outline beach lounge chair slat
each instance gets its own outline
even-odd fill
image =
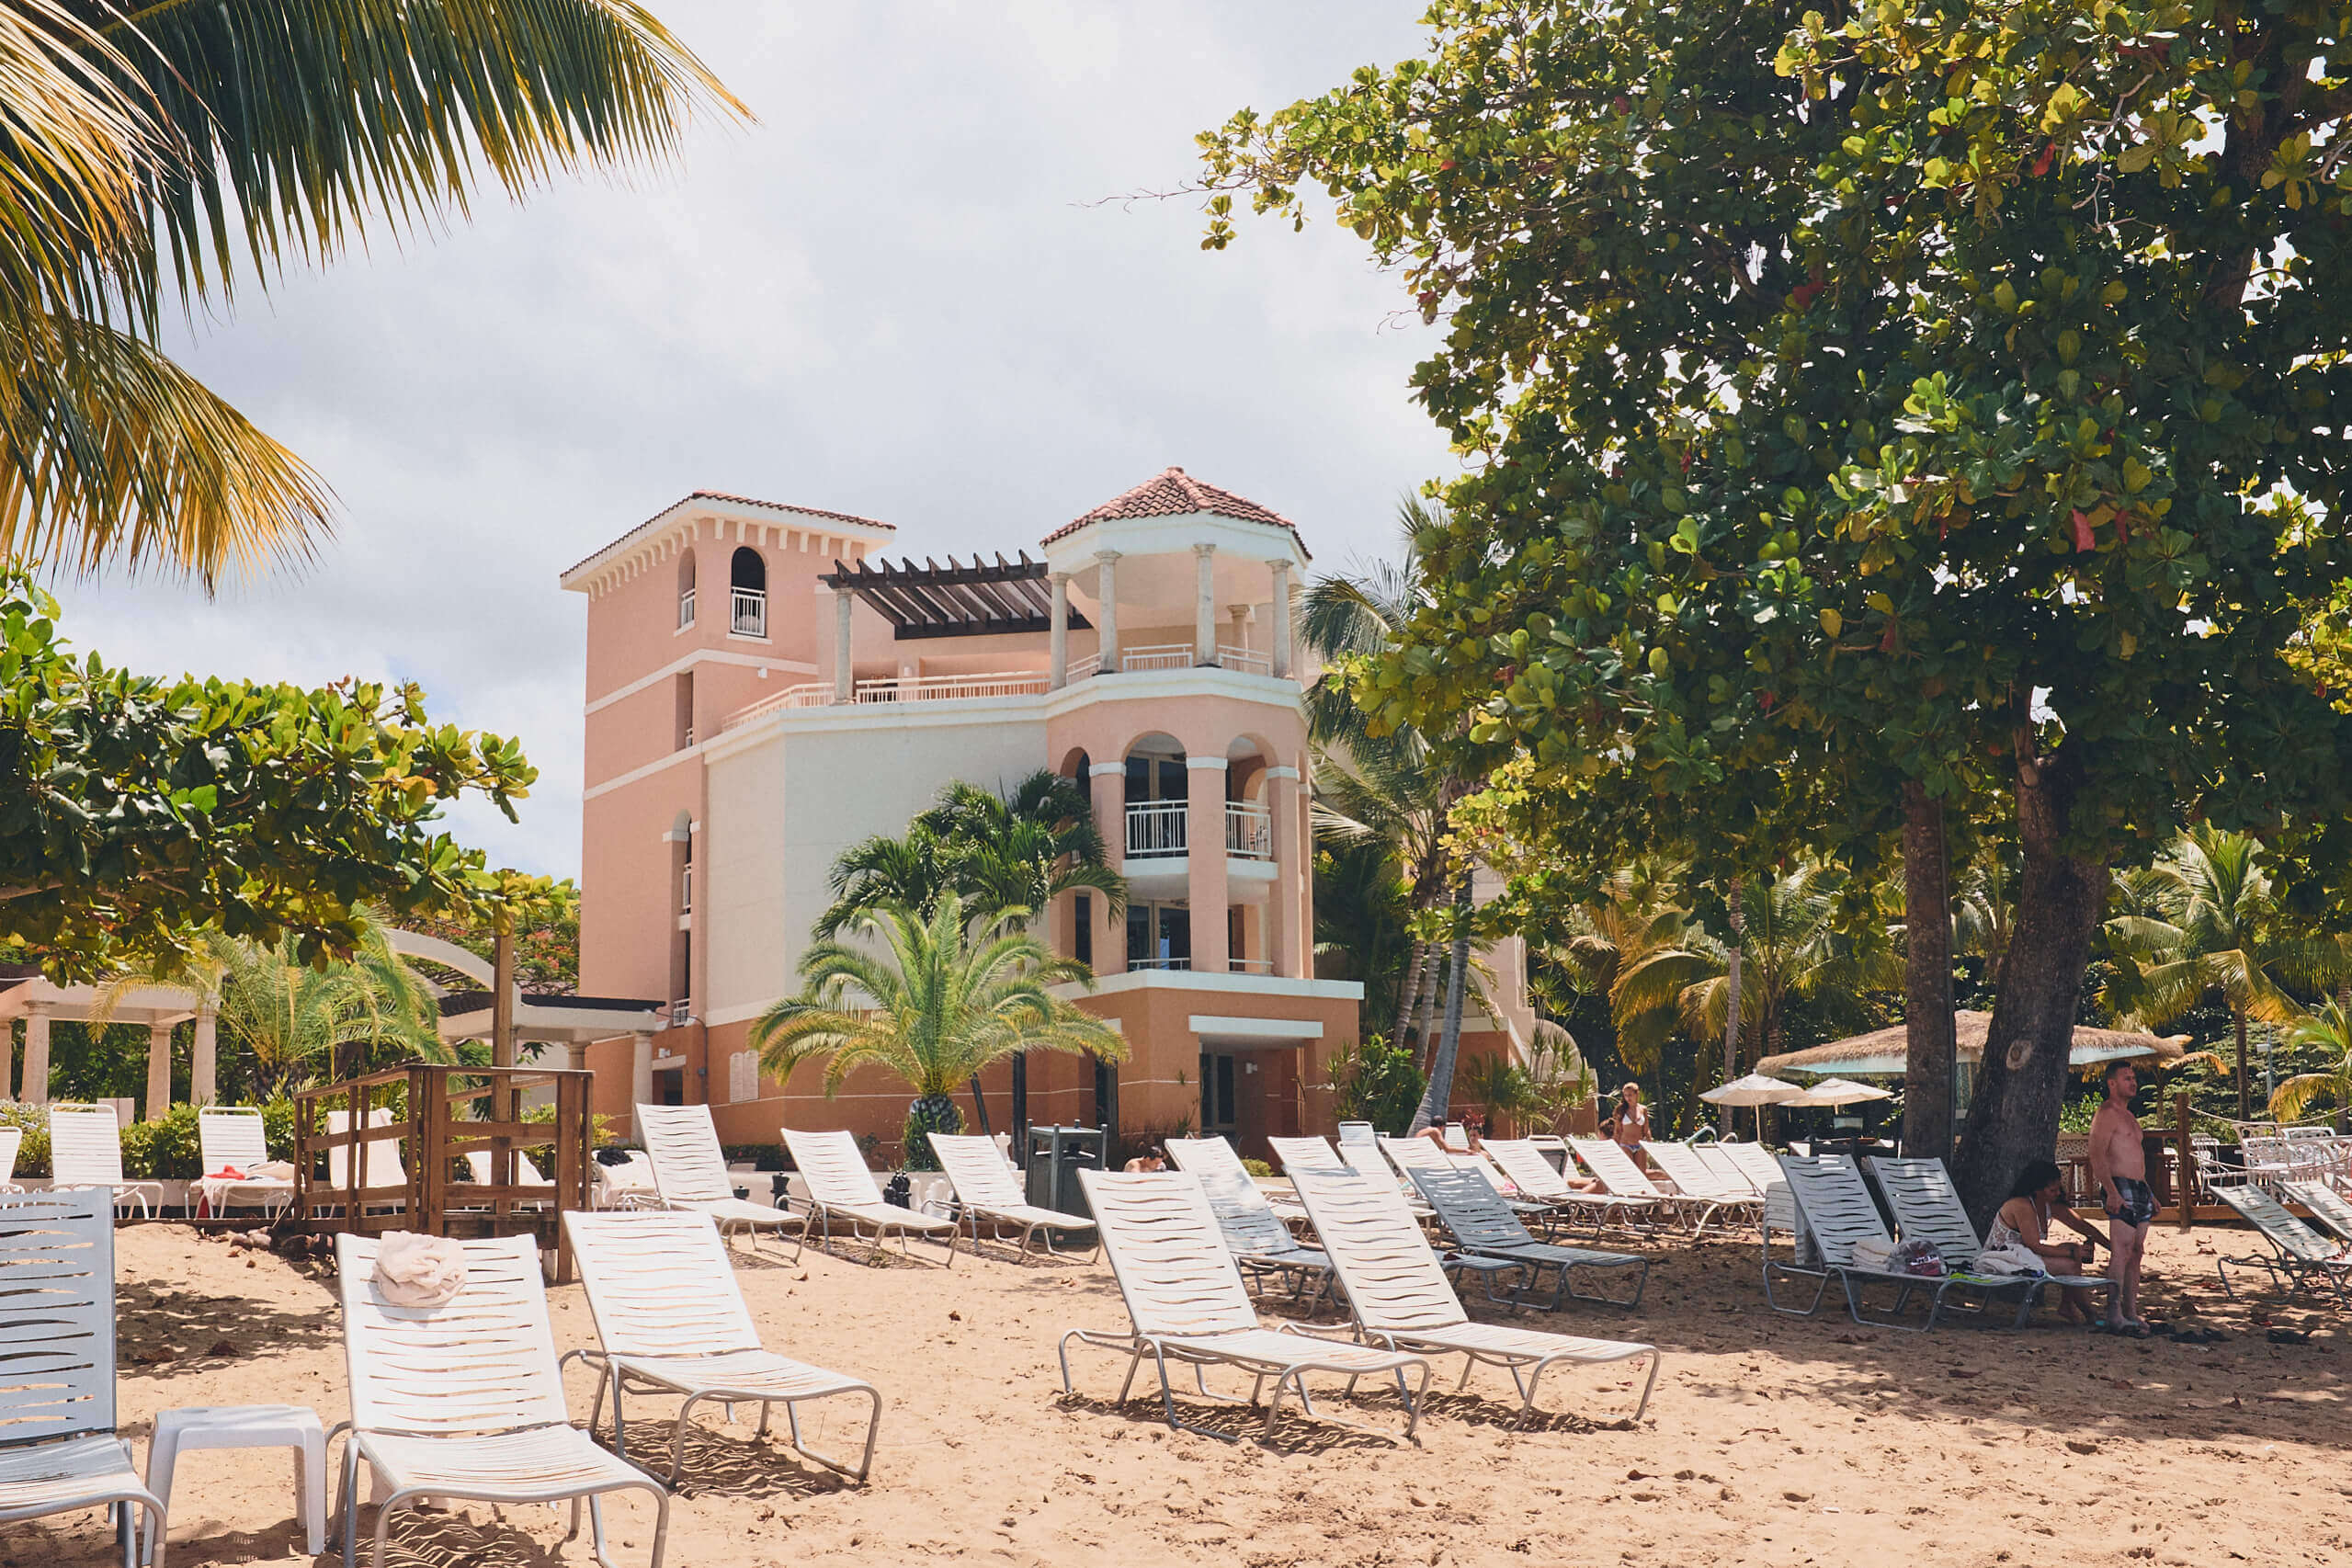
[[[341,1495],[345,1568],[356,1568],[359,1469],[371,1465],[384,1491],[371,1562],[380,1568],[392,1519],[420,1496],[502,1503],[571,1501],[576,1537],[582,1501],[587,1500],[597,1557],[608,1562],[598,1494],[626,1488],[651,1493],[658,1511],[650,1560],[659,1568],[666,1538],[668,1494],[657,1482],[570,1424],[552,1342],[535,1236],[462,1241],[468,1276],[455,1299],[438,1307],[403,1307],[383,1300],[373,1281],[381,1239],[346,1233],[335,1238],[353,1430],[345,1453]]]
[[[1193,1365],[1198,1396],[1215,1400],[1199,1380],[1202,1368],[1228,1364],[1253,1376],[1252,1405],[1273,1385],[1260,1437],[1271,1438],[1286,1389],[1297,1392],[1303,1412],[1315,1415],[1304,1378],[1314,1371],[1348,1379],[1393,1377],[1407,1407],[1406,1439],[1415,1431],[1431,1369],[1426,1358],[1324,1339],[1301,1331],[1264,1329],[1199,1183],[1185,1171],[1122,1174],[1081,1170],[1079,1176],[1132,1325],[1127,1334],[1072,1329],[1062,1337],[1058,1351],[1065,1396],[1073,1392],[1068,1349],[1074,1341],[1125,1351],[1130,1364],[1118,1400],[1124,1403],[1145,1357],[1153,1358],[1160,1377],[1165,1415],[1170,1426],[1233,1441],[1233,1435],[1186,1423],[1177,1415],[1168,1362]],[[1417,1387],[1406,1378],[1417,1369]]]
[[[1707,1205],[1695,1226],[1694,1234],[1703,1230],[1708,1221],[1727,1211],[1743,1219],[1760,1205],[1744,1180],[1735,1187],[1728,1186],[1688,1144],[1665,1141],[1645,1141],[1643,1153],[1672,1181],[1685,1203]]]
[[[1307,1169],[1293,1178],[1336,1269],[1360,1335],[1393,1348],[1465,1357],[1460,1387],[1466,1387],[1471,1370],[1480,1364],[1502,1367],[1511,1373],[1525,1410],[1532,1410],[1540,1376],[1553,1365],[1604,1365],[1647,1355],[1651,1364],[1631,1419],[1640,1420],[1657,1375],[1659,1353],[1650,1345],[1565,1335],[1471,1321],[1415,1220],[1393,1188],[1354,1174]]]
[[[682,1211],[567,1212],[562,1215],[597,1327],[602,1352],[571,1351],[604,1370],[588,1429],[595,1431],[608,1389],[614,1399],[616,1451],[627,1458],[624,1399],[629,1391],[661,1391],[683,1397],[674,1431],[670,1484],[676,1487],[683,1472],[685,1437],[695,1405],[710,1401],[760,1404],[760,1434],[767,1432],[773,1404],[783,1403],[793,1445],[811,1459],[862,1483],[870,1471],[881,1408],[881,1395],[869,1382],[788,1358],[763,1348],[715,1221],[710,1216]],[[855,1395],[869,1402],[863,1453],[854,1464],[816,1451],[804,1443],[796,1408],[801,1401]]]
[[[767,1208],[736,1197],[708,1106],[658,1106],[641,1104],[635,1108],[660,1206],[674,1210],[699,1212],[711,1216],[723,1237],[737,1232],[747,1233],[757,1251],[762,1234],[793,1233],[792,1259],[797,1260],[805,1239],[806,1220],[782,1208]]]
[[[140,1549],[133,1520],[143,1520],[150,1549],[160,1562],[166,1511],[132,1464],[130,1445],[116,1435],[116,1319],[112,1190],[97,1187],[0,1196],[0,1271],[7,1284],[0,1293],[0,1359],[9,1369],[0,1385],[0,1523],[119,1505],[117,1532],[125,1568],[131,1568]]]
[[[1596,1234],[1603,1224],[1615,1221],[1633,1229],[1647,1225],[1658,1206],[1655,1199],[1576,1190],[1532,1140],[1483,1140],[1483,1151],[1525,1196],[1556,1205],[1567,1213],[1581,1214],[1592,1221]]]
[[[1895,1217],[1897,1231],[1903,1241],[1924,1240],[1933,1245],[1951,1274],[1934,1289],[1925,1329],[1933,1328],[1949,1295],[1980,1292],[1988,1297],[2015,1292],[2021,1298],[2013,1327],[2023,1327],[2047,1286],[2113,1292],[2115,1283],[2107,1278],[2042,1275],[1998,1276],[1974,1272],[1983,1244],[1942,1159],[1872,1157],[1869,1166]]]
[[[2286,1182],[2284,1189],[2290,1199],[2303,1204],[2319,1222],[2342,1242],[2352,1242],[2352,1204],[2322,1179]]]
[[[1201,1186],[1226,1244],[1245,1277],[1255,1282],[1270,1274],[1288,1279],[1293,1298],[1303,1295],[1312,1284],[1319,1297],[1332,1278],[1329,1261],[1323,1253],[1300,1243],[1274,1210],[1231,1145],[1222,1137],[1168,1139],[1163,1146],[1178,1169],[1191,1175]]]
[[[885,1202],[852,1135],[846,1130],[810,1131],[783,1129],[781,1135],[805,1186],[810,1216],[818,1226],[820,1244],[829,1249],[831,1232],[837,1219],[853,1240],[869,1229],[876,1245],[892,1233],[900,1237],[903,1255],[907,1253],[909,1238],[918,1236],[930,1241],[946,1241],[949,1265],[952,1267],[958,1228],[953,1221],[924,1215]]]
[[[1017,1251],[1025,1256],[1031,1240],[1041,1236],[1046,1253],[1053,1255],[1055,1233],[1095,1234],[1095,1252],[1099,1250],[1098,1233],[1091,1222],[1080,1217],[1028,1204],[1017,1174],[991,1136],[928,1133],[930,1144],[950,1183],[957,1202],[967,1220],[975,1254],[980,1244],[980,1221],[986,1218],[994,1227],[1012,1226],[1017,1229]]]
[[[1417,1188],[1460,1245],[1472,1254],[1526,1264],[1535,1285],[1545,1268],[1554,1270],[1554,1289],[1546,1306],[1556,1311],[1563,1298],[1636,1309],[1645,1288],[1650,1259],[1642,1256],[1541,1243],[1530,1234],[1485,1176],[1476,1170],[1415,1168],[1409,1173]],[[1635,1290],[1629,1300],[1574,1289],[1572,1271],[1581,1268],[1606,1270],[1635,1268]],[[1537,1291],[1531,1287],[1513,1294],[1512,1301],[1532,1300]]]
[[[105,1187],[111,1191],[118,1212],[135,1203],[142,1218],[151,1217],[150,1193],[159,1205],[163,1189],[158,1182],[127,1180],[123,1171],[119,1123],[114,1106],[51,1104],[48,1116],[51,1152],[52,1185],[59,1187]]]
[[[2340,1303],[2352,1301],[2352,1264],[2338,1248],[2294,1216],[2260,1187],[2250,1182],[2243,1186],[2216,1187],[2213,1195],[2240,1213],[2271,1246],[2270,1256],[2216,1256],[2216,1267],[2226,1293],[2234,1299],[2234,1290],[2227,1276],[2227,1266],[2263,1268],[2286,1293],[2300,1289],[2324,1290]]]

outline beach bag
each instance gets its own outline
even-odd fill
[[[1922,1239],[1903,1241],[1892,1249],[1889,1266],[1890,1271],[1921,1278],[1943,1278],[1947,1271],[1943,1259],[1931,1242]]]
[[[2012,1241],[1983,1249],[1974,1262],[1973,1273],[2004,1276],[2028,1276],[2044,1274],[2046,1269],[2042,1259],[2018,1242]]]

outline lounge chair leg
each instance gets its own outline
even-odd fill
[[[347,1437],[342,1483],[343,1568],[356,1568],[358,1487],[358,1462],[356,1438]]]
[[[580,1531],[583,1513],[583,1498],[575,1494],[571,1501],[569,1528],[565,1539],[567,1542],[576,1539]]]
[[[610,1373],[615,1419],[615,1454],[625,1460],[629,1458],[626,1448],[625,1421],[623,1403],[625,1391],[617,1364],[611,1369]]]
[[[761,1415],[756,1435],[764,1437],[768,1434],[772,1414],[772,1402],[763,1401],[761,1404]],[[797,1427],[794,1435],[797,1447]],[[790,1407],[788,1403],[788,1416],[790,1414]]]

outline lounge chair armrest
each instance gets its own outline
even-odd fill
[[[1361,1337],[1352,1326],[1327,1325],[1322,1326],[1305,1324],[1291,1321],[1286,1321],[1277,1325],[1277,1332],[1305,1337],[1351,1344],[1362,1344]]]

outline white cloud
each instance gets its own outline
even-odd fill
[[[326,475],[345,511],[314,567],[230,589],[213,603],[162,584],[61,584],[72,638],[133,667],[324,681],[347,674],[423,681],[438,718],[519,736],[543,776],[517,826],[472,809],[456,824],[502,861],[567,875],[578,867],[583,604],[555,587],[556,574],[693,487],[717,488],[891,519],[911,553],[1017,548],[1171,462],[1290,514],[1325,563],[1388,547],[1396,497],[1450,461],[1405,386],[1427,336],[1390,323],[1403,297],[1343,232],[1265,224],[1223,255],[1201,253],[1194,202],[1087,205],[1107,195],[1174,186],[1193,172],[1193,134],[1245,104],[1267,109],[1420,48],[1410,4],[1270,7],[1233,0],[1080,5],[1064,0],[822,8],[657,0],[653,8],[756,110],[755,128],[698,127],[676,172],[562,184],[517,209],[485,198],[472,224],[292,277],[185,351],[189,365]]]

